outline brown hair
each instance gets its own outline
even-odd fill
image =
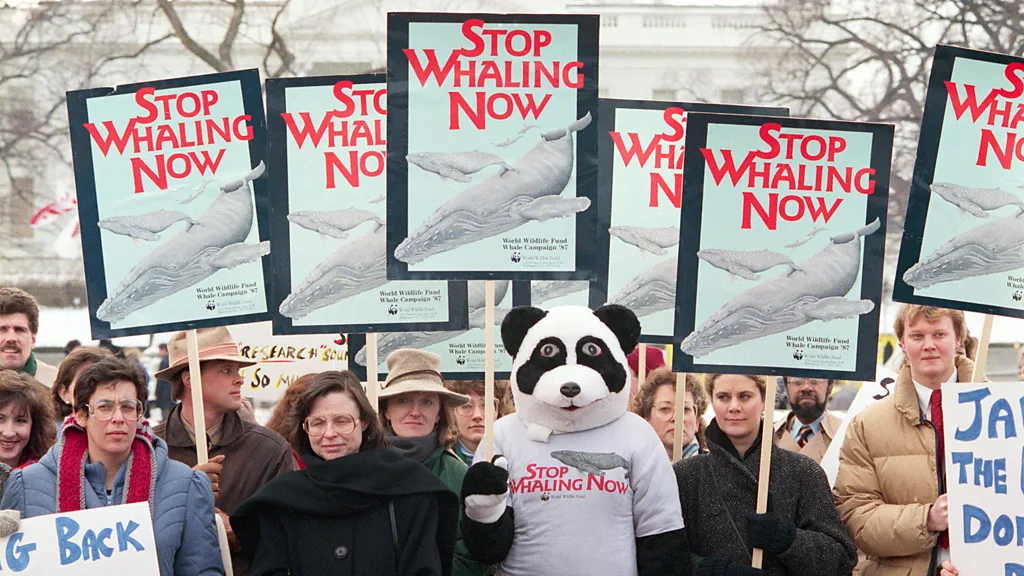
[[[647,420],[650,418],[655,396],[659,388],[663,386],[671,386],[674,392],[676,388],[677,378],[670,368],[666,366],[652,370],[638,391],[630,400],[629,410]],[[692,394],[697,421],[697,429],[696,436],[701,447],[705,449],[706,445],[704,433],[706,427],[703,418],[708,406],[708,396],[701,383],[698,375],[691,373],[686,373],[686,393]]]
[[[454,413],[454,407],[439,394],[438,394],[441,405],[437,427],[440,431],[439,438],[439,444],[447,448],[451,448],[459,436]],[[388,400],[401,395],[400,394],[393,397],[379,399],[379,420],[385,429],[393,433],[394,430],[386,416]]]
[[[60,364],[51,390],[53,406],[56,414],[62,419],[71,414],[73,408],[61,398],[61,394],[68,390],[76,374],[87,365],[94,364],[105,358],[113,356],[111,352],[104,348],[88,346],[81,346],[71,351]]]
[[[496,419],[512,413],[515,411],[508,380],[496,380],[494,381],[495,391],[495,397],[498,401],[498,409],[495,417]],[[474,393],[485,397],[485,380],[445,380],[444,385],[447,389],[460,394],[467,395]]]
[[[25,314],[28,318],[30,331],[34,335],[38,333],[39,323],[39,311],[37,303],[34,297],[27,292],[18,288],[12,287],[0,287],[0,315],[9,315],[19,313]]]
[[[328,371],[313,375],[303,391],[297,397],[290,412],[290,418],[293,422],[293,432],[288,439],[292,446],[300,455],[308,453],[312,450],[307,434],[301,425],[311,410],[317,399],[336,392],[345,393],[358,405],[360,421],[367,423],[362,435],[362,442],[359,450],[363,451],[385,447],[383,428],[368,400],[358,379],[351,371]]]
[[[967,337],[966,320],[962,311],[936,307],[908,304],[902,304],[895,319],[894,328],[897,339],[901,342],[906,326],[913,323],[923,316],[926,321],[933,322],[943,317],[949,317],[953,325],[956,338],[962,341]]]
[[[31,459],[39,459],[54,444],[56,428],[54,422],[53,408],[47,398],[45,387],[28,374],[18,373],[11,370],[0,370],[0,409],[13,403],[18,405],[31,416],[31,430],[29,439],[20,457],[21,462]]]
[[[760,375],[737,375],[748,378],[755,383],[760,393],[762,400],[765,399],[767,387],[767,377]],[[718,379],[729,374],[717,373],[719,374],[708,374],[705,378],[705,388],[709,397],[713,397],[715,384]]]
[[[148,392],[144,373],[137,363],[112,356],[103,359],[83,370],[76,383],[74,395],[75,405],[75,410],[86,408],[97,388],[116,384],[123,381],[133,384],[138,400],[145,404],[148,397]]]
[[[291,414],[292,408],[297,400],[318,373],[312,373],[300,376],[291,383],[277,403],[265,427],[277,433],[286,439],[291,437],[295,426],[301,425],[301,421],[293,421]]]

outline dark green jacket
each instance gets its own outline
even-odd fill
[[[460,518],[461,516],[461,493],[463,481],[468,468],[455,454],[452,450],[442,446],[433,452],[423,463],[433,473],[460,498]],[[457,539],[455,547],[452,576],[487,576],[489,566],[470,559],[464,542],[461,537],[461,528],[457,533]]]

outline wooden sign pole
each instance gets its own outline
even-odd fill
[[[686,373],[677,373],[676,377],[674,417],[674,435],[672,461],[677,463],[682,457],[683,444],[682,446],[684,426],[684,415],[686,392]]]
[[[984,374],[984,369],[987,359],[994,317],[990,314],[986,314],[984,320],[983,327],[979,342],[979,346],[972,373],[971,382],[978,382],[981,375]]]
[[[189,366],[191,393],[193,408],[194,429],[196,441],[197,461],[199,465],[206,464],[209,459],[207,443],[207,436],[202,388],[200,363],[196,329],[186,331],[186,338]]]
[[[646,344],[640,342],[639,346],[638,359],[638,369],[637,373],[638,389],[643,387],[646,380]]]
[[[767,512],[770,475],[771,453],[774,431],[774,408],[777,386],[773,377],[766,386],[765,408],[762,426],[762,435],[760,468],[758,478],[758,491],[756,509],[756,514],[763,514]],[[752,567],[761,569],[763,560],[763,550],[759,548],[754,548],[752,554]]]
[[[494,375],[495,367],[495,285],[493,280],[487,280],[485,286],[485,300],[486,300],[484,329],[485,335],[485,431],[483,440],[485,449],[485,457],[487,461],[491,461],[494,454],[494,435],[493,428],[496,415]]]
[[[366,333],[366,339],[367,361],[367,373],[366,394],[369,402],[375,411],[378,411],[378,394],[379,390],[378,375],[378,354],[377,333]]]

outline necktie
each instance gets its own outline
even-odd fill
[[[812,428],[808,425],[803,425],[799,432],[797,442],[799,447],[802,448],[806,445],[813,434]]]
[[[935,429],[937,440],[937,465],[941,475],[944,468],[944,433],[942,407],[942,400],[941,389],[933,390],[930,400],[930,405],[931,421]],[[944,548],[949,549],[949,540],[948,531],[943,531],[939,536],[939,544]]]

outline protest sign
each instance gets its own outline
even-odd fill
[[[114,574],[131,574],[141,576],[159,576],[160,572],[151,518],[148,503],[142,502],[73,512],[33,517],[21,521],[19,531],[6,538],[0,538],[0,548],[6,552],[0,556],[0,571],[19,573],[28,576],[108,576]]]
[[[531,305],[547,309],[562,305],[590,306],[589,298],[590,282],[584,281],[571,281],[546,280],[531,282]]]
[[[457,331],[435,332],[397,332],[380,334],[378,338],[378,372],[383,380],[388,371],[386,361],[388,354],[400,348],[417,348],[440,355],[441,371],[446,379],[484,380],[485,374],[485,335],[484,331],[486,310],[485,303],[485,281],[470,281],[468,303],[469,329]],[[530,305],[530,286],[528,282],[495,281],[495,316],[494,320],[495,346],[495,379],[508,379],[511,370],[512,360],[503,347],[500,335],[500,323],[512,307]],[[350,368],[362,381],[366,381],[366,362],[365,335],[351,334],[348,345],[353,355],[349,364]]]
[[[942,385],[942,399],[945,445],[945,460],[951,563],[957,567],[961,576],[1024,576],[1024,456],[1018,431],[1024,426],[1024,386],[1019,382],[1007,383],[952,383]]]
[[[600,273],[601,281],[591,283],[590,304],[595,308],[606,303],[620,304],[634,311],[642,323],[641,342],[671,344],[674,325],[678,242],[683,180],[684,140],[688,112],[709,112],[777,116],[788,116],[788,109],[696,103],[601,99],[599,106],[599,148],[601,161],[599,171],[599,213],[602,229],[609,229],[609,234],[601,236],[599,260],[608,264]]]
[[[388,279],[423,279],[590,280],[595,269],[597,149],[598,16],[585,15],[535,15],[392,13],[388,15],[388,272]]]
[[[828,478],[830,487],[834,487],[839,467],[839,453],[844,440],[847,429],[855,416],[869,406],[891,394],[895,388],[896,374],[883,367],[879,367],[877,371],[877,382],[863,382],[845,414],[842,421],[823,456],[820,463]]]
[[[250,70],[68,92],[68,109],[92,335],[93,339],[267,320],[268,267],[267,190],[264,182],[265,124],[258,71]]]
[[[874,380],[882,281],[884,238],[893,129],[888,125],[735,115],[691,113],[688,117],[684,157],[683,190],[674,342],[679,348],[672,361],[675,372],[717,372],[782,375],[861,380]]]
[[[231,326],[229,330],[239,347],[240,354],[259,363],[240,370],[243,379],[242,392],[244,396],[268,400],[278,400],[295,379],[305,374],[348,369],[348,348],[347,337],[343,334],[299,335],[273,335],[271,321],[245,325]]]
[[[386,87],[384,74],[279,79],[267,80],[269,161],[274,168],[270,175],[270,211],[273,274],[272,311],[275,332],[282,334],[340,332],[377,332],[393,330],[440,330],[466,328],[465,283],[438,281],[387,282],[385,237]]]
[[[896,301],[1024,318],[1024,194],[1019,188],[1024,175],[1022,144],[1017,134],[1024,107],[1024,58],[938,45],[933,61],[893,292]]]

